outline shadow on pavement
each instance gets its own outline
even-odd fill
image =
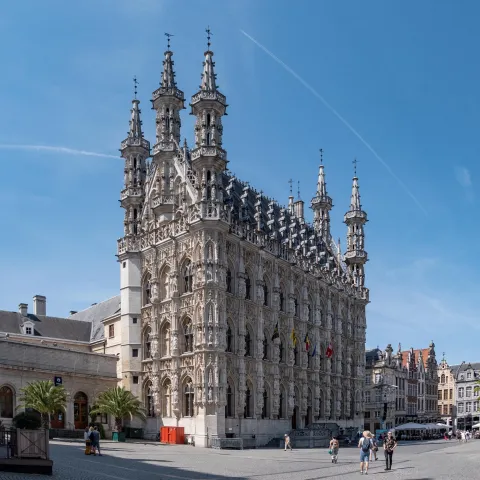
[[[184,469],[180,467],[164,465],[173,461],[161,458],[163,454],[162,449],[158,449],[151,458],[124,458],[117,456],[110,456],[109,452],[114,450],[118,453],[122,448],[110,449],[108,446],[102,450],[102,456],[85,455],[83,445],[67,445],[57,444],[51,446],[51,457],[54,462],[53,469],[53,478],[64,479],[84,479],[87,473],[90,480],[104,479],[133,480],[151,480],[155,479],[174,480],[247,480],[245,476],[226,476],[218,474],[199,472],[192,469]],[[126,456],[135,453],[130,450],[125,450]],[[78,472],[78,477],[73,476],[73,472]],[[208,466],[208,455],[204,461]],[[227,466],[224,473],[230,473]]]

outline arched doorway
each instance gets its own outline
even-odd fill
[[[77,392],[74,398],[74,423],[75,429],[84,429],[88,424],[88,398],[86,394],[82,392]]]

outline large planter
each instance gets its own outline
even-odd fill
[[[125,432],[112,432],[112,441],[119,442],[125,442],[126,436]]]

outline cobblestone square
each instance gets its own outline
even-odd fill
[[[266,449],[235,451],[220,451],[183,446],[167,446],[155,444],[103,442],[103,456],[84,456],[82,444],[57,441],[52,441],[51,451],[54,462],[54,474],[52,478],[56,480],[105,480],[109,479],[132,480],[162,479],[167,480],[288,480],[347,479],[360,477],[358,460],[359,454],[357,448],[341,448],[338,464],[333,465],[326,449],[314,449],[289,451]],[[478,479],[480,441],[472,441],[466,444],[459,444],[455,441],[442,441],[415,444],[409,443],[400,444],[394,456],[393,470],[389,472],[384,471],[384,460],[381,450],[377,461],[371,463],[369,474],[378,479],[434,480],[439,479]],[[25,480],[31,475],[0,472],[0,480]]]

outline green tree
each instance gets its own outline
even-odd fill
[[[477,380],[475,383],[474,392],[477,393],[475,392],[480,392],[480,380]]]
[[[100,394],[95,402],[95,406],[90,413],[91,415],[104,414],[108,414],[114,417],[115,421],[115,425],[118,431],[122,431],[123,427],[123,422],[125,418],[131,418],[136,417],[145,420],[146,418],[145,410],[142,405],[139,399],[129,391],[122,387],[116,386]]]
[[[30,383],[25,387],[20,390],[20,408],[31,408],[37,411],[41,416],[43,428],[50,428],[51,416],[60,411],[66,412],[66,393],[63,386],[55,386],[53,382],[49,380],[47,381],[38,381]]]

